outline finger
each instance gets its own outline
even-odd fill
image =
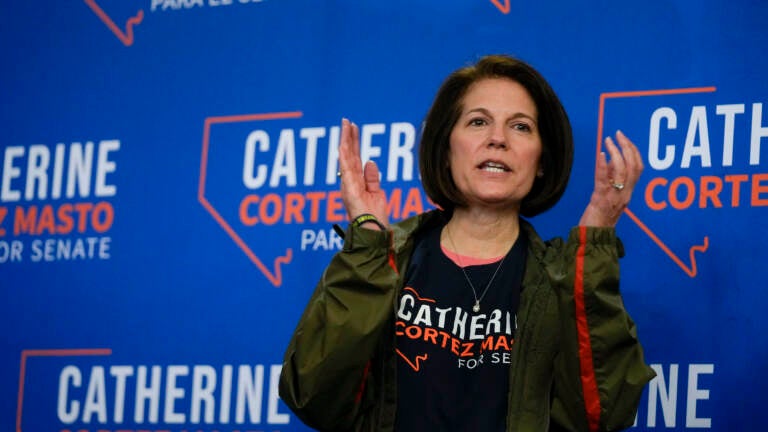
[[[339,170],[341,174],[341,183],[340,187],[341,197],[349,218],[352,218],[360,214],[363,202],[363,195],[365,192],[365,188],[362,165],[357,148],[357,142],[353,124],[348,119],[342,119],[342,124],[340,136],[339,153]]]
[[[361,162],[359,157],[355,156],[353,138],[351,131],[351,123],[347,120],[343,118],[342,123],[341,140],[339,150],[339,171],[341,175],[341,180],[340,189],[343,200],[348,211],[354,206],[363,192],[365,187],[363,183]]]
[[[597,160],[595,172],[595,189],[608,187],[608,166],[607,157],[605,152],[600,152],[599,156]]]
[[[637,177],[635,180],[640,177],[640,175],[643,171],[643,157],[640,153],[640,151],[637,147],[622,131],[616,132],[616,136],[619,140],[619,144],[622,146],[622,150],[626,159],[629,154],[632,158],[632,169]]]
[[[359,160],[361,160],[360,151],[359,129],[357,125],[353,122],[351,122],[350,125],[351,126],[350,130],[352,147],[355,157]]]
[[[348,136],[349,121],[345,118],[342,118],[341,124],[340,139],[338,152],[339,158],[339,171],[342,172],[349,169],[350,149],[351,144],[350,144]]]
[[[627,183],[629,187],[634,187],[643,169],[642,157],[639,151],[629,138],[620,131],[617,131],[616,135],[623,154],[626,168],[626,172],[625,183]]]
[[[631,149],[633,145],[630,140],[619,131],[616,132],[616,137],[622,156],[625,168],[624,173],[625,174],[621,179],[628,187],[634,185],[636,174],[636,169],[635,154]]]
[[[367,161],[364,167],[364,177],[366,190],[369,192],[377,192],[381,190],[380,183],[380,177],[379,170],[375,162],[371,161]]]
[[[362,176],[362,165],[359,156],[359,151],[356,149],[357,145],[353,131],[353,124],[346,119],[342,119],[342,127],[340,136],[339,155],[339,168],[343,178],[352,178]]]
[[[624,183],[626,176],[626,168],[623,156],[610,136],[605,139],[607,152],[610,156],[610,160],[608,167],[609,180],[612,180],[616,183]]]

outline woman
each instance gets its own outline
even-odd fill
[[[604,143],[611,161],[604,154],[598,159],[593,194],[578,224],[566,240],[542,241],[522,216],[534,216],[552,207],[564,192],[571,169],[573,146],[570,125],[557,96],[539,73],[523,62],[507,56],[489,56],[450,75],[440,89],[425,122],[420,151],[420,169],[425,192],[441,208],[391,226],[376,164],[360,162],[357,126],[343,119],[339,156],[342,196],[351,221],[342,251],[333,258],[306,309],[285,354],[279,395],[306,424],[320,430],[391,431],[609,431],[631,426],[642,390],[654,373],[645,364],[633,323],[624,309],[618,286],[618,259],[624,252],[613,230],[642,171],[641,157],[635,146],[619,131],[617,147],[609,136]]]

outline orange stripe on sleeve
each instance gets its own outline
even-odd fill
[[[388,259],[388,263],[389,265],[396,274],[400,274],[399,273],[395,259],[395,257],[393,253],[390,253]]]
[[[357,393],[355,399],[355,403],[358,404],[361,402],[363,394],[365,387],[366,380],[370,371],[371,363],[369,360],[365,367],[363,372],[363,376]]]
[[[595,375],[591,344],[585,306],[584,289],[584,265],[587,227],[579,226],[579,246],[576,256],[576,272],[574,282],[574,297],[580,364],[580,373],[589,431],[598,431],[601,409],[600,400]]]
[[[389,234],[390,238],[390,245],[388,253],[388,263],[395,273],[399,275],[399,270],[398,272],[397,264],[394,251],[394,234]]]

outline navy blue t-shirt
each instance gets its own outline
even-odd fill
[[[506,420],[510,355],[516,327],[516,317],[528,243],[522,231],[501,265],[497,274],[480,303],[480,312],[473,312],[475,297],[460,267],[443,252],[440,243],[442,224],[424,233],[417,242],[405,278],[406,283],[399,299],[396,321],[396,340],[398,396],[396,431],[504,431]],[[491,263],[465,266],[479,298],[501,261]]]

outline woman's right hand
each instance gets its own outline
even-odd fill
[[[388,220],[386,194],[381,188],[379,169],[373,161],[369,161],[363,166],[360,154],[359,131],[357,126],[346,119],[342,119],[339,153],[339,171],[341,175],[341,196],[349,217],[351,221],[362,214],[372,214],[385,226],[389,227]],[[370,223],[363,225],[367,228],[377,229],[375,224]]]

